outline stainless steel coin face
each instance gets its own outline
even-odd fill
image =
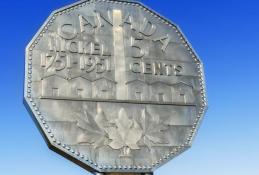
[[[165,19],[138,2],[117,1],[109,0],[97,0],[93,1],[82,1],[53,12],[28,46],[26,52],[25,89],[25,101],[30,111],[51,149],[68,158],[90,171],[107,172],[152,172],[159,167],[190,147],[206,107],[205,89],[202,64],[182,33],[176,25]]]

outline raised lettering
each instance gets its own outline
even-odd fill
[[[134,73],[141,73],[141,67],[139,66],[141,66],[139,62],[135,62],[131,64],[130,65],[130,70]]]
[[[113,26],[113,23],[111,15],[111,12],[108,8],[107,10],[108,18],[104,16],[104,15],[97,11],[95,11],[98,25],[96,26],[99,27],[99,28],[104,26],[103,20],[104,21],[105,21],[109,24],[111,25],[109,26]]]
[[[81,41],[79,41],[78,46],[78,53],[81,54],[90,54],[91,50],[91,42]]]
[[[56,58],[54,62],[54,66],[56,71],[60,71],[66,68],[66,64],[65,57],[66,59],[66,54],[65,54],[61,52],[59,54],[58,52]]]
[[[140,33],[141,33],[146,36],[150,36],[154,34],[156,30],[156,26],[149,21],[148,19],[144,18],[143,24],[141,28],[140,29]]]
[[[128,13],[123,20],[121,26],[124,26],[124,24],[129,24],[132,30],[136,30],[136,23],[134,21],[133,17]]]
[[[169,65],[165,64],[166,70],[166,72],[167,76],[171,76],[172,74],[172,65],[170,63]]]
[[[101,53],[101,47],[99,43],[91,43],[91,54],[94,55],[100,55]]]
[[[86,18],[81,15],[79,15],[79,19],[80,29],[81,33],[86,32],[86,28],[91,29],[91,30],[92,31],[88,32],[92,34],[94,31],[94,25]]]
[[[143,67],[143,73],[146,74],[152,74],[153,73],[152,70],[152,64],[149,62],[144,62],[142,63]]]
[[[71,61],[71,56],[69,55],[66,56],[67,60],[66,58],[67,62],[66,65],[67,63],[67,68],[70,69],[72,68]]]
[[[163,52],[165,52],[170,42],[171,38],[168,34],[165,36],[164,36],[157,38],[153,39],[153,41],[157,42],[155,41],[159,41],[162,45],[162,48],[161,48]]]
[[[78,53],[78,43],[74,41],[70,41],[72,42],[68,42],[67,45],[67,50],[72,53]]]
[[[183,67],[180,65],[174,65],[175,75],[177,76],[181,76],[183,72]]]
[[[45,53],[41,53],[41,67],[46,67],[46,60],[47,62],[46,58],[46,54]]]
[[[55,47],[54,49],[54,44],[56,40],[55,39],[55,34],[49,34],[48,42],[48,46],[50,51],[54,51]]]
[[[92,72],[95,68],[96,66],[96,62],[95,58],[87,56],[81,56],[80,59],[80,69],[83,70],[84,70],[88,73]]]
[[[102,56],[111,56],[111,52],[109,51],[108,50],[103,44],[101,46]]]
[[[132,57],[135,58],[142,58],[145,54],[145,53],[141,47],[136,45],[136,41],[140,41],[135,39],[136,38],[131,37],[131,41],[132,53]]]
[[[49,35],[48,41],[49,51],[61,52],[65,52],[66,48],[66,44],[65,39],[62,38],[58,35],[54,33],[53,33]]]
[[[106,61],[106,68],[107,72],[110,72],[111,70],[111,62],[109,58],[107,58]]]
[[[105,66],[104,59],[99,59],[96,64],[96,73],[100,74],[104,72],[105,72],[106,68]]]
[[[63,24],[62,26],[58,28],[58,35],[65,39],[70,40],[74,39],[77,35],[77,31],[75,27],[74,28],[72,24]]]
[[[161,62],[155,62],[154,64],[153,62],[154,74],[157,75],[163,75],[165,71],[165,69],[163,68],[165,68]]]

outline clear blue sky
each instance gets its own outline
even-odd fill
[[[144,3],[181,26],[185,34],[204,62],[207,84],[209,103],[209,109],[192,148],[157,171],[155,175],[259,175],[259,66],[259,0],[218,0],[214,1],[196,0],[143,0]],[[54,174],[71,175],[89,175],[84,170],[48,149],[37,129],[22,103],[24,64],[24,48],[44,21],[53,10],[73,2],[76,0],[19,0],[15,1],[0,1],[0,31],[1,35],[0,50],[1,67],[0,71],[1,81],[0,91],[1,95],[0,102],[0,115],[1,119],[0,136],[0,175],[50,175]]]

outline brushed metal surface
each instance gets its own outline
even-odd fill
[[[162,17],[139,2],[131,1],[97,0],[88,1],[84,0],[54,11],[28,45],[26,51],[25,82],[24,100],[27,107],[49,146],[53,150],[92,172],[109,173],[151,173],[190,147],[202,119],[207,106],[202,62],[197,55],[177,25]]]

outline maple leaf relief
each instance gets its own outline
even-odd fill
[[[140,126],[143,132],[143,141],[146,146],[151,150],[153,145],[158,144],[164,144],[168,142],[164,137],[162,131],[164,131],[168,129],[166,125],[161,124],[159,117],[160,116],[152,116],[148,113],[146,109],[144,109],[139,120]]]
[[[81,144],[88,143],[93,145],[95,149],[105,146],[109,146],[113,149],[117,150],[121,150],[121,156],[130,156],[131,150],[136,150],[140,149],[140,145],[147,146],[150,151],[154,154],[153,147],[159,144],[166,144],[167,140],[164,138],[163,131],[168,130],[167,126],[161,124],[159,116],[152,116],[148,113],[146,109],[142,110],[141,115],[134,119],[129,118],[124,108],[121,108],[118,113],[118,118],[114,120],[113,124],[109,123],[102,109],[97,107],[97,113],[94,117],[87,112],[87,107],[85,108],[83,107],[80,112],[76,113],[77,121],[77,127],[84,131],[78,137],[78,143]]]
[[[84,114],[83,115],[77,116],[77,126],[80,128],[84,131],[83,134],[79,135],[78,142],[79,144],[88,143],[93,144],[95,149],[99,148],[103,146],[108,145],[109,140],[108,137],[107,132],[107,128],[109,127],[107,118],[101,108],[97,110],[97,115],[94,117],[88,113],[86,109],[82,108],[80,114]]]
[[[116,127],[112,128],[109,128],[108,134],[110,139],[112,140],[109,144],[110,147],[114,149],[129,148],[133,150],[140,149],[137,143],[141,139],[142,135],[142,131],[138,123],[134,120],[129,118],[125,110],[125,109],[122,108],[119,112],[118,119],[115,120]]]

